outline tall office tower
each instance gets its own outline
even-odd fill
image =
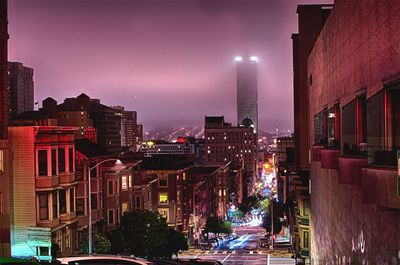
[[[10,119],[11,121],[19,114],[26,111],[33,111],[34,107],[34,91],[33,72],[32,68],[25,67],[22,63],[18,62],[9,62],[8,66],[10,74],[10,96],[9,100],[10,106]]]
[[[242,124],[244,119],[248,118],[253,122],[254,127],[256,133],[258,129],[258,108],[257,85],[257,67],[258,59],[255,55],[248,58],[243,58],[239,56],[235,58],[237,70],[237,124]]]

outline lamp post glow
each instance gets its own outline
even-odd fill
[[[113,161],[117,162],[114,164],[122,164],[122,162],[118,159],[106,159],[89,168],[88,173],[88,209],[89,213],[88,232],[88,254],[91,255],[92,255],[92,230],[92,218],[91,195],[91,170],[106,162]]]

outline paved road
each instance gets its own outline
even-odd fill
[[[197,253],[187,253],[184,255],[180,255],[181,258],[197,258],[218,260],[224,264],[241,265],[262,265],[277,264],[288,265],[294,264],[294,260],[290,258],[278,257],[271,257],[268,253],[267,249],[260,249],[258,246],[259,238],[264,232],[263,228],[255,227],[242,226],[240,227],[235,227],[235,233],[240,236],[238,239],[231,241],[216,249],[204,251]]]

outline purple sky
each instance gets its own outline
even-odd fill
[[[155,0],[9,0],[9,60],[22,62],[26,65],[34,68],[35,102],[50,96],[61,102],[66,97],[73,97],[83,92],[92,97],[100,98],[105,105],[123,105],[129,110],[137,110],[139,120],[147,130],[159,126],[182,126],[203,125],[204,115],[225,115],[227,122],[236,123],[236,89],[234,56],[247,54],[259,56],[259,117],[260,129],[268,130],[277,127],[284,129],[293,129],[292,70],[292,56],[291,33],[297,32],[296,4],[301,3],[330,3],[330,0],[312,0],[308,1],[294,0],[200,0],[183,0],[177,1]]]

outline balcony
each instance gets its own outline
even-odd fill
[[[312,147],[312,161],[321,161],[321,160],[320,154],[321,150],[325,147],[320,145],[315,145],[313,146]]]
[[[361,187],[362,183],[362,168],[366,166],[367,166],[368,163],[367,158],[359,157],[340,157],[339,160],[339,171],[338,173],[339,183],[344,184],[355,185]]]
[[[60,225],[60,218],[54,218],[56,219],[48,220],[37,220],[37,226],[39,227],[43,227],[52,228],[56,227]]]
[[[323,149],[320,151],[321,167],[321,168],[330,169],[338,169],[339,165],[339,162],[340,150],[334,149]]]
[[[362,187],[363,201],[366,203],[372,203],[377,205],[383,207],[387,208],[400,209],[400,197],[397,197],[397,170],[393,167],[374,167],[370,166],[362,169]]]
[[[66,223],[71,223],[75,221],[76,219],[76,212],[74,211],[75,212],[65,213],[67,214],[62,214],[60,215],[61,219],[61,222]]]
[[[75,173],[61,173],[59,176],[59,181],[60,185],[70,184],[74,182],[75,182],[76,178],[75,177]]]
[[[51,189],[59,185],[59,177],[57,176],[37,176],[35,182],[36,188],[39,189]]]

